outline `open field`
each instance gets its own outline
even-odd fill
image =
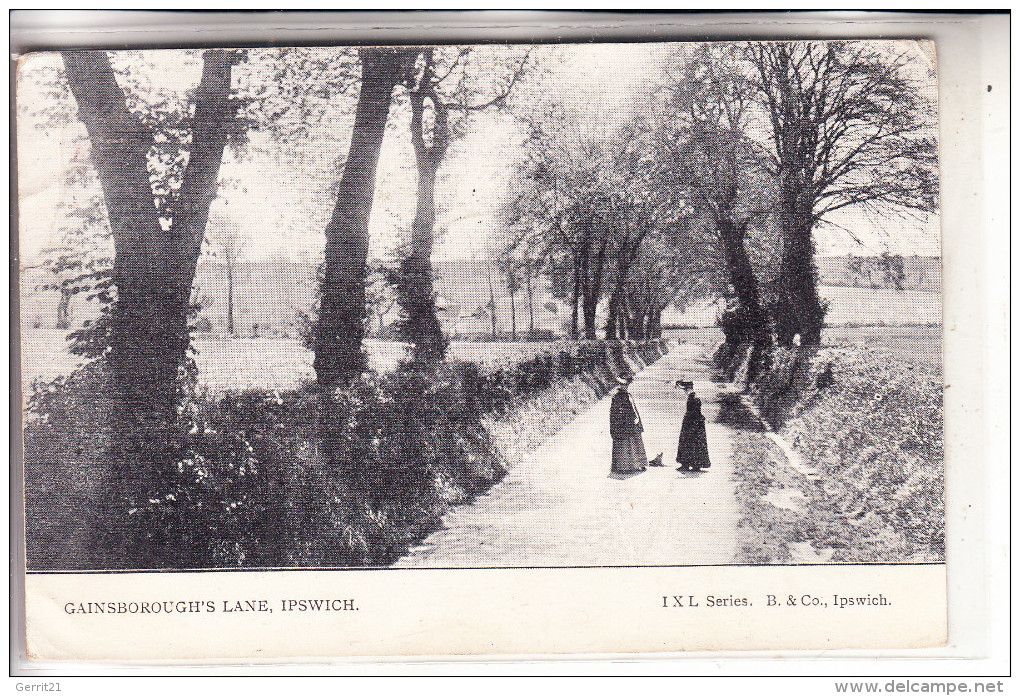
[[[899,359],[919,364],[941,367],[942,361],[942,327],[938,325],[915,325],[911,326],[827,326],[823,333],[823,344],[827,346],[858,345],[891,355]],[[676,329],[664,331],[664,336],[685,343],[701,345],[712,345],[723,341],[723,333],[716,326],[690,329]]]
[[[830,346],[835,346],[848,344],[865,346],[876,351],[890,354],[899,359],[909,362],[938,367],[942,366],[942,326],[896,326],[880,327],[876,326],[862,327],[828,326],[823,333],[823,344]]]
[[[930,292],[827,286],[819,286],[819,293],[829,304],[823,338],[823,345],[862,345],[910,362],[935,366],[942,365],[942,306],[940,294]],[[723,341],[723,335],[714,325],[715,307],[702,306],[686,313],[664,316],[664,322],[698,327],[666,330],[665,335],[683,342],[709,345]]]
[[[829,325],[854,324],[882,324],[889,325],[942,323],[942,302],[940,293],[918,291],[863,288],[821,285],[818,289],[820,295],[828,304],[826,320]],[[714,326],[717,314],[722,305],[717,302],[700,302],[689,306],[683,313],[669,307],[663,315],[663,325],[706,327]]]
[[[214,392],[251,388],[287,389],[314,378],[313,354],[302,347],[298,340],[278,337],[252,338],[230,338],[199,335],[194,340],[200,384]],[[70,373],[86,361],[68,352],[65,332],[57,330],[33,329],[23,333],[22,347],[23,385],[30,385],[34,379],[49,381]],[[554,345],[547,342],[453,342],[449,351],[453,358],[483,364],[497,362],[518,363]],[[394,369],[405,353],[405,345],[397,342],[368,339],[365,343],[371,367],[379,372]]]
[[[298,340],[274,337],[256,338],[231,338],[200,336],[195,339],[200,384],[215,392],[258,387],[282,389],[291,388],[314,377],[311,352],[304,349]],[[942,360],[942,326],[874,326],[862,327],[828,326],[823,335],[825,345],[859,344],[916,363],[939,366]],[[22,346],[23,384],[28,385],[35,379],[49,381],[71,372],[83,363],[83,359],[67,352],[64,331],[34,329],[24,332]],[[519,362],[551,346],[543,342],[455,342],[450,344],[453,358],[480,363],[499,361]],[[371,368],[384,371],[394,368],[404,353],[404,344],[370,339],[366,342]],[[724,338],[717,327],[712,327],[666,330],[664,336],[691,345],[713,346]]]
[[[819,293],[829,304],[826,321],[830,325],[850,323],[923,324],[942,322],[942,310],[941,293],[846,287],[840,286],[819,286]]]
[[[823,341],[826,345],[858,344],[914,362],[931,365],[941,365],[941,296],[937,293],[825,286],[819,291],[830,304]],[[274,337],[251,338],[245,337],[228,338],[211,335],[198,335],[195,340],[200,383],[214,391],[255,387],[289,388],[314,377],[311,353],[303,348],[297,339]],[[23,382],[28,385],[36,378],[49,381],[72,371],[84,361],[66,351],[65,331],[26,328],[23,334]],[[482,363],[498,360],[519,361],[550,345],[542,342],[478,342],[456,341],[451,344],[451,354],[454,358]],[[666,330],[664,335],[686,343],[709,346],[722,341],[722,334],[714,325],[715,307],[702,306],[688,315],[676,314],[668,317],[669,323],[684,324],[688,322],[699,328]],[[368,339],[366,343],[371,368],[381,371],[393,369],[404,354],[404,345],[396,342]],[[856,327],[847,324],[883,323],[887,325]]]

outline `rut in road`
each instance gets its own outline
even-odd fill
[[[720,385],[710,381],[711,369],[700,346],[682,344],[636,376],[629,390],[642,416],[646,449],[650,459],[662,451],[664,468],[654,467],[625,479],[610,478],[609,396],[578,416],[523,461],[517,462],[501,482],[470,504],[454,509],[444,519],[444,526],[395,563],[393,567],[535,567],[645,565],[708,565],[732,563],[737,550],[737,526],[740,518],[730,458],[734,428],[718,422]],[[674,384],[681,379],[692,380],[703,403],[712,468],[702,472],[677,472],[674,460],[687,395]]]

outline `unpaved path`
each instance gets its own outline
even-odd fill
[[[648,457],[663,451],[663,466],[624,479],[610,478],[611,440],[608,429],[610,398],[605,398],[571,422],[523,461],[516,463],[503,481],[469,505],[458,507],[444,518],[444,528],[430,535],[420,546],[395,563],[394,567],[513,567],[651,565],[707,565],[732,563],[736,552],[739,511],[730,461],[733,429],[717,422],[720,386],[710,381],[710,367],[702,358],[704,347],[682,344],[637,376],[629,389],[641,413]],[[703,401],[712,467],[700,473],[678,473],[674,460],[686,396],[674,383],[681,378],[695,380],[695,389]]]

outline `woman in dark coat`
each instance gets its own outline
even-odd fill
[[[701,401],[693,391],[688,396],[685,415],[683,421],[679,439],[676,461],[681,466],[677,469],[681,471],[693,470],[697,471],[711,466],[707,443],[705,419],[701,411]]]
[[[627,390],[627,384],[621,384],[612,398],[610,414],[610,431],[613,443],[612,456],[612,473],[630,473],[644,471],[647,467],[647,459],[642,437],[643,427],[637,409]]]

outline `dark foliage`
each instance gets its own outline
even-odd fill
[[[427,370],[412,361],[387,374],[367,373],[348,387],[323,400],[315,383],[290,391],[247,390],[211,397],[194,392],[193,373],[182,371],[181,404],[168,466],[154,470],[144,497],[123,486],[121,466],[130,471],[131,463],[108,460],[109,428],[110,409],[104,360],[95,361],[68,378],[37,387],[28,405],[26,473],[29,511],[29,566],[35,568],[339,567],[389,564],[436,527],[447,509],[487,490],[505,475],[505,463],[482,424],[484,415],[502,415],[564,379],[583,378],[604,394],[617,376],[631,375],[633,360],[651,362],[665,351],[661,341],[637,346],[620,343],[561,344],[519,363],[484,367],[466,362],[443,364]],[[65,533],[70,526],[81,531],[77,538]],[[81,433],[92,433],[93,441],[83,442]]]
[[[438,316],[431,264],[427,258],[412,254],[402,260],[398,268],[386,273],[386,280],[394,289],[397,302],[401,309],[401,316],[394,325],[395,334],[398,339],[412,344],[414,360],[422,365],[434,365],[444,358],[449,343],[443,332]]]

